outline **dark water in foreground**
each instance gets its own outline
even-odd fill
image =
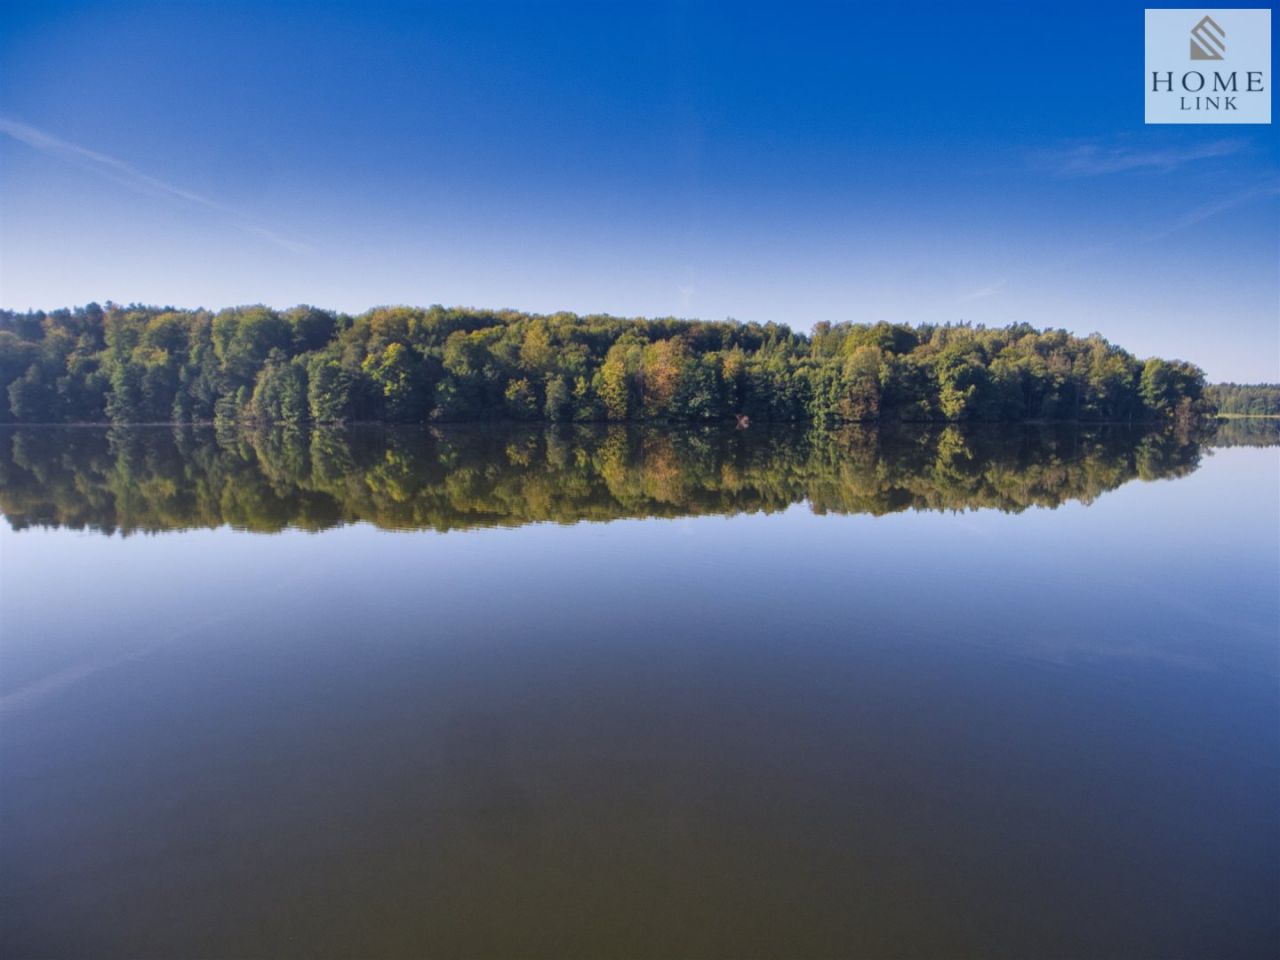
[[[813,433],[753,430],[742,432],[559,431],[0,431],[0,911],[0,952],[6,957],[525,957],[1268,957],[1280,950],[1280,458],[1276,447],[1211,447],[1183,436],[1039,429]]]

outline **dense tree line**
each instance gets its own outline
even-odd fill
[[[569,425],[549,427],[281,427],[11,428],[0,433],[0,509],[13,527],[56,526],[122,533],[223,526],[270,532],[292,527],[317,530],[352,522],[370,522],[382,527],[447,530],[493,525],[774,511],[807,501],[815,512],[883,514],[906,510],[994,509],[1012,512],[1092,499],[1134,478],[1176,477],[1194,471],[1204,448],[1200,436],[1171,427],[1148,431],[1124,426],[854,425],[825,429],[781,425],[730,432],[713,426]]]
[[[407,422],[500,419],[563,421],[713,421],[744,415],[754,421],[1152,420],[1210,413],[1202,371],[1187,362],[1136,358],[1097,335],[1084,338],[1022,324],[994,330],[966,325],[820,324],[807,336],[782,325],[640,319],[459,309],[379,308],[355,317],[305,306],[279,311],[257,305],[214,312],[106,304],[43,313],[0,311],[0,422]]]
[[[1220,414],[1240,416],[1280,416],[1280,384],[1248,384],[1225,383],[1209,386],[1205,394]]]

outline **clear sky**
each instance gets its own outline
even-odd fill
[[[109,300],[191,306],[311,303],[355,312],[382,303],[446,304],[784,322],[805,331],[817,320],[1027,322],[1102,334],[1139,354],[1193,359],[1214,379],[1280,380],[1280,147],[1274,126],[1144,126],[1143,6],[1131,3],[799,4],[442,4],[4,3],[0,10],[0,305],[25,310]]]

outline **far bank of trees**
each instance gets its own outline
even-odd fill
[[[1189,419],[1214,411],[1201,369],[1182,361],[1135,357],[1096,334],[1085,338],[1023,324],[997,329],[961,325],[819,324],[806,336],[781,325],[521,313],[447,308],[380,307],[355,317],[303,305],[282,312],[258,305],[216,312],[107,304],[44,313],[0,311],[0,422],[279,422],[540,420],[545,421],[713,421],[745,416],[755,421],[1135,421]]]
[[[1210,386],[1205,394],[1220,414],[1238,416],[1264,416],[1273,417],[1280,416],[1280,384],[1247,384],[1225,383]]]

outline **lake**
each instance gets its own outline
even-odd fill
[[[1271,957],[1280,949],[1280,459],[1273,427],[1235,424],[1214,435],[1098,427],[631,429],[621,427],[330,429],[0,429],[0,705],[0,951],[7,957]]]

